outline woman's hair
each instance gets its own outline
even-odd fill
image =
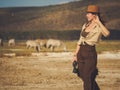
[[[86,12],[89,13],[93,13],[91,14],[96,15],[100,18],[99,19],[103,25],[105,25],[105,21],[103,19],[103,15],[102,17],[100,13],[92,12]],[[86,23],[89,23],[89,21],[86,21]]]
[[[91,12],[93,13],[91,14],[98,15],[99,19],[102,23],[103,24],[105,24],[105,20],[104,22],[103,18],[100,13],[95,13]]]

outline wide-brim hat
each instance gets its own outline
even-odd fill
[[[99,7],[95,5],[89,5],[87,9],[87,12],[96,13],[100,13]]]

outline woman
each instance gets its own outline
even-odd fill
[[[109,36],[110,32],[108,30],[103,24],[101,21],[101,19],[99,15],[100,14],[99,9],[99,7],[95,5],[89,5],[87,9],[87,13],[86,15],[88,22],[83,25],[81,33],[80,38],[77,45],[76,52],[75,50],[73,61],[76,61],[77,59],[78,65],[78,75],[83,81],[84,86],[84,90],[100,90],[100,89],[97,84],[95,80],[95,78],[97,74],[97,54],[95,48],[95,46],[101,38],[101,35],[104,35],[105,37]]]

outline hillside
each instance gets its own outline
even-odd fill
[[[63,30],[61,31],[68,30],[81,30],[81,28],[84,22],[85,22],[85,18],[87,5],[91,4],[95,4],[101,7],[102,17],[103,17],[105,22],[106,22],[106,25],[109,29],[120,30],[120,1],[118,0],[85,0],[81,1],[76,1],[65,4],[57,5],[42,7],[22,7],[4,8],[0,8],[0,32],[5,33],[9,31],[10,32],[26,32],[26,33],[30,31],[31,32],[39,31],[58,30],[56,31]]]
[[[82,1],[76,1],[64,4],[58,5],[49,6],[41,7],[22,7],[4,8],[0,8],[0,38],[7,39],[11,38],[22,39],[26,39],[45,38],[52,38],[67,39],[69,40],[74,39],[78,39],[79,37],[79,33],[83,24],[85,23],[86,19],[86,10],[88,5],[91,4],[95,4],[101,7],[101,15],[106,23],[107,28],[111,30],[111,35],[109,39],[120,39],[120,24],[119,26],[120,20],[120,0],[84,0]]]

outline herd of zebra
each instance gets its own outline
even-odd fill
[[[51,51],[55,51],[53,50],[57,47],[63,47],[63,51],[67,51],[66,45],[60,40],[56,39],[50,39],[46,40],[42,39],[38,39],[34,40],[27,40],[25,43],[27,49],[33,48],[38,52],[40,52],[43,47],[48,48],[46,49],[51,49]],[[15,46],[16,44],[15,39],[9,39],[8,42],[8,46]],[[3,41],[4,40],[0,39],[0,46],[4,46]]]

